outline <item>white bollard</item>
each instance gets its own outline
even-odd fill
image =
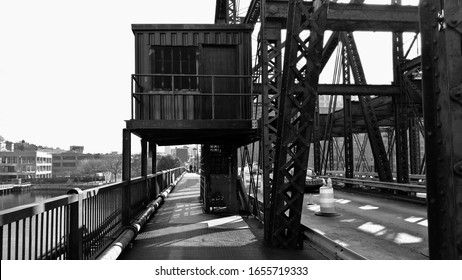
[[[330,217],[339,215],[340,214],[336,213],[334,196],[333,191],[332,182],[330,178],[328,178],[327,183],[328,184],[321,187],[320,188],[320,211],[316,212],[315,214],[319,216],[326,216]]]

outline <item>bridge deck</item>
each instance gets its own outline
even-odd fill
[[[233,259],[237,260],[244,259],[256,260],[275,259],[325,259],[325,257],[308,245],[301,251],[269,249],[263,245],[263,229],[259,227],[259,223],[254,218],[226,213],[203,214],[199,198],[200,187],[198,174],[187,173],[181,180],[162,206],[146,225],[133,242],[133,246],[125,250],[118,259],[145,260],[164,259],[182,260],[203,259],[214,260]]]

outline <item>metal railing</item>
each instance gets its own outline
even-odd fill
[[[124,181],[86,190],[74,189],[67,194],[35,203],[0,211],[1,241],[0,245],[1,259],[25,260],[42,259],[95,259],[118,235],[127,225],[122,223],[123,212],[127,212],[131,221],[143,210],[150,201],[155,199],[158,194],[184,172],[184,166],[174,169],[160,172],[144,177],[136,178],[130,181]],[[130,201],[125,201],[123,194],[125,188],[129,188],[130,194]]]
[[[133,74],[131,81],[131,119],[150,120],[154,119],[171,120],[216,119],[224,118],[219,116],[221,110],[220,105],[234,106],[232,112],[236,114],[225,118],[229,119],[242,119],[246,120],[257,119],[261,113],[261,99],[257,93],[254,93],[253,84],[254,77],[249,75],[208,75],[186,74]],[[229,102],[231,96],[234,101]]]

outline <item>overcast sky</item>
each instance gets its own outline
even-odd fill
[[[174,0],[169,1],[151,0],[110,1],[94,0],[65,1],[61,0],[17,0],[0,2],[0,135],[11,141],[24,140],[33,144],[68,149],[70,145],[85,145],[85,152],[95,153],[122,152],[122,130],[130,116],[130,76],[134,71],[134,38],[130,25],[134,23],[214,23],[215,0]],[[378,42],[390,34],[377,34],[379,39],[357,36],[358,43],[369,83],[390,83],[391,71],[380,71],[389,67],[370,69],[371,65],[391,63],[389,57],[382,62],[380,57],[390,53],[391,49]],[[332,81],[332,73],[323,74],[324,83]],[[240,9],[244,11],[250,0],[241,0]],[[369,0],[366,3],[388,3],[391,1]],[[135,149],[139,146],[137,139],[133,138]]]

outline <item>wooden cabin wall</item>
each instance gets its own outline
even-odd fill
[[[195,48],[197,61],[195,73],[190,66],[186,74],[220,74],[251,75],[251,34],[253,30],[252,26],[231,27],[228,25],[219,27],[212,25],[207,26],[199,25],[177,25],[173,26],[157,25],[134,25],[133,30],[135,37],[135,58],[136,62],[135,69],[135,74],[153,74],[178,72],[178,69],[168,69],[158,64],[160,55],[176,55],[188,53]],[[141,96],[141,106],[135,106],[136,117],[144,119],[209,119],[211,115],[211,98],[197,98],[194,94],[203,89],[197,88],[193,82],[178,78],[173,81],[176,89],[181,89],[182,94],[171,95],[171,77],[160,78],[144,77],[139,80],[140,92],[165,91],[165,96]],[[215,117],[221,119],[250,118],[249,99],[218,97],[217,102],[221,104],[215,110]],[[210,51],[212,46],[219,52],[223,53],[223,63],[229,64],[231,59],[234,70],[218,69],[218,72],[213,73],[214,69],[200,72],[206,62],[210,65],[211,58],[207,58],[200,52],[205,50],[217,60],[217,55]],[[227,57],[233,47],[236,51],[233,58]],[[243,87],[235,91],[250,92],[250,88]],[[231,106],[225,106],[230,103],[238,102]],[[184,29],[172,29],[179,27]],[[233,89],[230,85],[227,89]],[[205,78],[202,83],[207,82]],[[189,85],[186,89],[184,85]],[[171,49],[170,53],[167,49]]]

